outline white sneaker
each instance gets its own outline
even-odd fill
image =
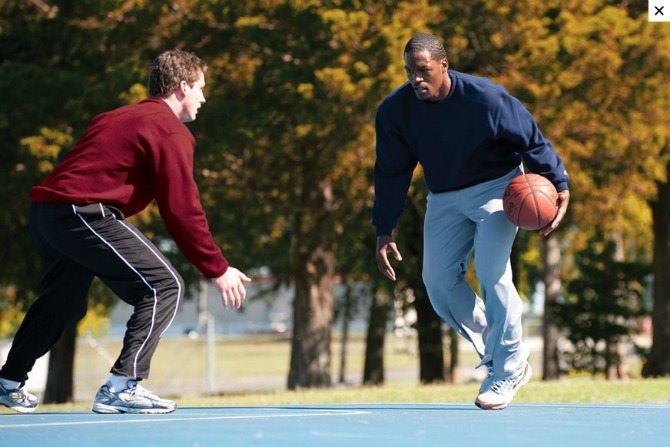
[[[96,396],[92,410],[97,413],[110,414],[124,413],[141,414],[160,414],[169,413],[175,410],[176,406],[175,402],[166,399],[162,399],[140,385],[139,385],[136,380],[128,380],[127,389],[115,392],[110,391],[106,384],[101,387]]]
[[[487,367],[487,377],[483,380],[479,390],[479,394],[481,394],[490,388],[494,379],[494,375],[493,368],[488,366]]]
[[[487,410],[500,410],[506,408],[512,401],[517,391],[530,380],[532,373],[532,369],[529,363],[526,363],[526,366],[520,375],[498,380],[493,380],[488,390],[485,390],[479,394],[475,402],[478,407]]]

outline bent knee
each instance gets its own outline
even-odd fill
[[[423,281],[428,290],[434,289],[447,290],[451,290],[457,287],[459,283],[465,280],[466,269],[462,268],[462,266],[455,266],[450,268],[442,268],[424,267],[422,274]]]
[[[174,296],[179,299],[183,297],[185,293],[185,284],[181,276],[175,273],[175,274],[153,283],[153,287],[159,295],[163,296],[167,295],[170,296]]]

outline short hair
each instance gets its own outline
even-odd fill
[[[421,33],[413,36],[407,43],[404,50],[404,54],[418,52],[428,51],[429,54],[432,60],[439,61],[443,59],[447,59],[447,56],[445,48],[443,44],[439,38],[431,34],[425,33]]]
[[[208,67],[205,62],[193,53],[177,49],[160,53],[151,64],[149,78],[149,97],[167,98],[178,89],[181,81],[185,81],[192,86],[199,78],[201,73],[205,75]]]

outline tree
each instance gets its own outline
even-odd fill
[[[386,332],[388,319],[393,301],[389,290],[388,284],[375,286],[375,292],[370,303],[366,341],[366,346],[364,362],[363,381],[363,385],[383,385],[385,380],[384,363],[384,349]]]
[[[651,245],[650,212],[645,207],[645,201],[656,196],[656,182],[665,180],[663,144],[667,136],[667,121],[662,111],[668,104],[667,89],[660,88],[668,79],[659,69],[667,65],[667,52],[661,51],[666,32],[649,24],[644,16],[635,17],[615,2],[593,0],[584,2],[528,1],[486,3],[502,25],[497,32],[490,34],[490,40],[505,56],[499,75],[493,77],[522,100],[536,117],[544,133],[554,142],[571,175],[570,186],[573,198],[568,215],[559,231],[563,243],[552,247],[583,248],[590,237],[601,230],[607,237],[620,241],[622,254],[627,255]],[[561,269],[547,265],[546,274],[556,274],[562,282],[569,278],[571,270],[564,256]],[[545,284],[555,284],[558,278],[546,276]],[[546,358],[555,358],[555,353],[547,353]],[[641,250],[649,254],[649,247]]]
[[[198,141],[195,173],[215,238],[233,264],[245,269],[267,265],[281,282],[298,284],[294,363],[290,386],[328,386],[330,331],[333,312],[332,285],[340,273],[359,280],[370,280],[376,272],[371,248],[374,244],[368,213],[371,203],[370,173],[374,157],[374,109],[386,94],[404,81],[402,46],[413,33],[433,29],[444,35],[453,69],[494,77],[527,105],[550,140],[554,141],[572,176],[572,201],[567,221],[548,243],[556,263],[548,266],[544,283],[558,286],[580,268],[571,259],[571,251],[584,248],[596,229],[619,241],[626,257],[652,252],[651,213],[647,201],[655,204],[657,188],[667,188],[668,85],[668,26],[648,23],[637,2],[594,0],[580,2],[488,0],[439,2],[377,1],[242,1],[188,0],[175,3],[105,0],[87,2],[8,0],[0,8],[0,103],[17,106],[0,110],[1,168],[5,184],[0,194],[3,205],[1,241],[6,249],[0,257],[0,290],[7,291],[2,304],[11,300],[18,313],[37,296],[37,261],[26,229],[27,193],[69,149],[94,114],[144,97],[148,61],[165,48],[178,47],[194,51],[209,62],[207,104],[198,120],[190,125]],[[647,371],[657,371],[658,360],[668,348],[662,283],[657,283],[654,317],[654,345]],[[153,209],[136,218],[139,225],[159,243],[171,241]],[[667,241],[662,232],[655,236],[655,281],[662,281]],[[189,283],[199,276],[176,250],[167,254]],[[540,270],[538,256],[523,257],[518,277],[532,281],[527,272]],[[539,253],[540,240],[523,235],[516,240],[527,253]],[[369,347],[376,359],[383,354],[383,336]],[[661,232],[664,209],[659,199],[656,231]],[[385,306],[379,303],[381,325],[370,329],[376,333],[386,322]],[[409,242],[415,235],[398,238]]]
[[[330,350],[334,300],[335,254],[341,234],[341,223],[353,208],[345,193],[366,169],[364,164],[369,157],[352,158],[352,166],[340,167],[347,152],[360,153],[359,147],[370,146],[369,136],[362,131],[371,121],[371,101],[365,97],[378,88],[373,47],[379,38],[369,30],[370,15],[365,11],[351,11],[323,6],[318,2],[291,3],[271,2],[259,9],[250,2],[235,20],[238,25],[228,54],[224,56],[235,69],[213,77],[211,83],[225,95],[230,91],[239,98],[236,105],[224,101],[212,117],[228,123],[223,130],[230,133],[211,144],[210,171],[219,172],[218,180],[229,183],[225,186],[210,177],[212,187],[205,190],[206,199],[240,209],[251,199],[256,206],[241,213],[213,215],[213,224],[222,223],[242,244],[224,243],[243,264],[263,262],[270,266],[276,277],[295,286],[291,358],[288,388],[331,386]],[[359,172],[351,178],[342,175],[353,169]],[[258,241],[255,247],[243,241]],[[237,113],[243,106],[245,114]]]
[[[148,54],[153,53],[144,40],[153,39],[153,18],[142,14],[150,11],[137,8],[138,2],[125,2],[121,6],[116,0],[105,0],[93,2],[36,2],[19,0],[4,2],[0,19],[0,64],[1,102],[13,106],[0,111],[0,137],[4,142],[1,167],[5,184],[0,196],[3,206],[2,220],[4,227],[0,240],[7,248],[0,256],[0,285],[15,292],[14,306],[24,310],[39,294],[39,263],[26,226],[30,187],[40,182],[66,154],[95,114],[146,97],[146,90],[140,83],[146,79],[148,65],[138,46]],[[72,377],[75,345],[74,328],[69,328],[50,357],[50,375],[45,393],[45,402],[65,402],[73,399]],[[111,306],[110,294],[93,287],[91,295],[95,303]]]
[[[558,318],[557,314],[558,310],[557,307],[561,292],[560,273],[557,271],[560,267],[560,260],[561,252],[557,235],[551,233],[545,240],[543,255],[543,260],[546,271],[544,274],[545,284],[544,311],[542,325],[543,347],[542,351],[543,357],[543,380],[559,380],[561,371],[559,361],[559,344],[560,332],[557,324]]]
[[[668,257],[670,257],[670,233],[667,226],[670,219],[670,182],[667,181],[670,171],[666,165],[666,181],[657,184],[658,196],[650,201],[652,212],[654,241],[653,252],[653,305],[651,314],[652,322],[652,346],[642,370],[642,377],[650,377],[661,376],[670,374],[670,364],[667,353],[670,348],[670,333],[667,329],[670,321],[670,296],[668,282]],[[664,52],[651,51],[655,45],[646,46],[640,55],[643,63],[648,65],[657,80],[652,80],[650,84],[655,85],[660,74],[667,74],[668,58]],[[668,37],[667,28],[655,27],[650,27],[644,32],[655,35],[651,38],[657,42],[658,48],[667,48]],[[640,0],[635,0],[623,5],[628,11],[631,17],[644,18],[648,5]],[[658,102],[655,107],[650,108],[650,122],[661,124],[658,114],[659,106],[667,108],[668,96],[657,97]],[[663,147],[663,153],[668,155],[667,134],[668,125],[666,120],[666,127],[665,137],[661,137],[658,144]]]
[[[633,335],[637,332],[633,323],[639,316],[647,314],[643,299],[646,287],[646,280],[650,272],[649,264],[637,262],[621,262],[615,260],[616,243],[612,242],[604,242],[601,235],[589,241],[589,246],[576,254],[580,268],[580,274],[567,285],[567,296],[559,303],[555,314],[573,347],[562,354],[571,369],[578,371],[586,371],[592,374],[601,373],[606,375],[608,379],[618,379],[627,378],[626,361],[618,347],[624,344],[634,344]]]
[[[350,216],[359,216],[360,204],[370,205],[369,175],[373,161],[374,133],[372,127],[376,106],[390,90],[388,79],[403,72],[401,55],[404,36],[411,34],[415,23],[423,24],[425,4],[374,2],[361,7],[358,2],[307,2],[267,2],[262,6],[241,3],[235,13],[236,28],[221,38],[228,44],[227,54],[218,58],[230,68],[223,79],[212,78],[210,84],[224,100],[214,116],[224,138],[206,141],[210,147],[206,199],[234,209],[245,206],[243,213],[225,215],[225,210],[213,216],[214,224],[227,229],[227,241],[258,241],[258,245],[227,243],[225,247],[245,265],[262,259],[280,280],[295,284],[294,326],[288,387],[329,386],[330,374],[330,334],[333,313],[332,284],[338,266],[335,255],[341,246],[347,250],[362,246],[351,241],[371,232],[369,217],[349,226]],[[368,245],[359,256],[371,256]],[[355,230],[344,234],[343,229],[356,226]],[[243,205],[251,201],[257,205],[253,208]]]
[[[670,375],[670,330],[670,278],[670,218],[670,183],[666,182],[659,185],[659,196],[652,204],[654,233],[655,239],[653,265],[653,308],[651,313],[652,321],[652,346],[642,370],[642,377],[658,377]],[[666,165],[666,169],[670,172],[670,165]]]
[[[412,291],[413,300],[411,304],[417,312],[417,319],[415,326],[418,337],[419,365],[419,376],[421,383],[436,383],[445,381],[445,368],[443,348],[443,320],[438,316],[433,307],[422,280],[423,250],[423,222],[425,215],[425,203],[427,192],[423,178],[414,181],[410,189],[406,208],[399,224],[399,242],[403,260],[402,265],[398,267],[402,272],[402,277],[397,287],[399,289],[405,288]],[[453,371],[449,371],[449,375],[453,378]]]

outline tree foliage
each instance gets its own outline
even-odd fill
[[[571,203],[569,222],[576,224],[580,231],[572,236],[582,245],[599,228],[609,237],[616,233],[633,252],[643,244],[647,250],[651,247],[650,211],[645,201],[656,195],[656,181],[665,181],[664,162],[668,119],[664,111],[670,101],[666,66],[670,62],[668,53],[660,50],[659,43],[667,40],[667,32],[647,21],[645,16],[631,17],[625,9],[606,1],[562,2],[557,1],[537,2],[528,0],[496,2],[495,10],[506,24],[490,38],[506,56],[500,75],[495,78],[526,103],[541,125],[541,129],[556,145],[568,168],[572,195],[578,198]]]
[[[616,245],[612,242],[605,242],[600,238],[593,238],[585,249],[576,254],[580,268],[579,277],[570,281],[567,287],[565,300],[559,304],[556,314],[571,346],[567,347],[562,354],[568,368],[573,371],[584,371],[594,374],[605,374],[621,363],[621,352],[612,348],[622,343],[636,345],[633,337],[640,330],[635,324],[638,318],[649,313],[644,301],[648,279],[651,269],[649,263],[630,262],[619,262],[615,260]]]
[[[374,160],[374,111],[385,95],[405,80],[402,52],[405,43],[415,32],[432,31],[445,39],[452,69],[492,77],[525,103],[567,164],[571,177],[572,199],[568,217],[560,231],[564,251],[562,276],[567,281],[582,270],[572,252],[586,247],[595,233],[617,240],[628,261],[650,260],[653,237],[649,204],[666,181],[670,58],[670,26],[648,22],[639,1],[479,0],[474,1],[288,0],[184,0],[177,2],[149,2],[137,0],[54,1],[6,0],[0,7],[0,134],[0,168],[5,184],[0,193],[3,252],[0,256],[0,295],[2,316],[21,315],[21,304],[34,300],[39,286],[37,261],[27,230],[28,192],[62,158],[95,114],[145,97],[148,64],[158,52],[177,47],[195,52],[209,62],[206,96],[208,101],[191,128],[198,142],[195,173],[214,236],[233,265],[244,270],[268,266],[280,282],[300,284],[295,300],[307,331],[293,345],[304,356],[302,368],[315,374],[297,381],[297,385],[327,384],[329,373],[328,345],[333,303],[331,286],[339,274],[363,280],[377,279],[369,214],[372,198],[371,171]],[[198,275],[170,244],[170,238],[152,207],[134,219],[162,248],[191,283]],[[542,270],[538,236],[521,235],[522,290],[528,293]],[[398,227],[400,243],[418,238],[409,225]],[[311,349],[307,339],[320,339]]]
[[[582,270],[572,253],[585,247],[594,235],[602,233],[606,239],[616,241],[619,255],[633,262],[651,260],[652,242],[663,246],[668,241],[653,238],[649,201],[657,197],[657,185],[665,185],[669,123],[667,109],[670,99],[668,72],[668,28],[648,21],[639,2],[621,2],[600,0],[578,1],[474,1],[471,7],[479,12],[479,18],[467,21],[466,30],[449,35],[452,46],[462,51],[456,62],[465,63],[478,73],[488,75],[520,99],[537,119],[541,130],[555,145],[570,173],[571,205],[566,219],[560,230],[563,254],[561,275],[564,283]],[[472,9],[458,8],[457,17],[472,17]],[[522,272],[532,272],[534,263],[526,263]]]

